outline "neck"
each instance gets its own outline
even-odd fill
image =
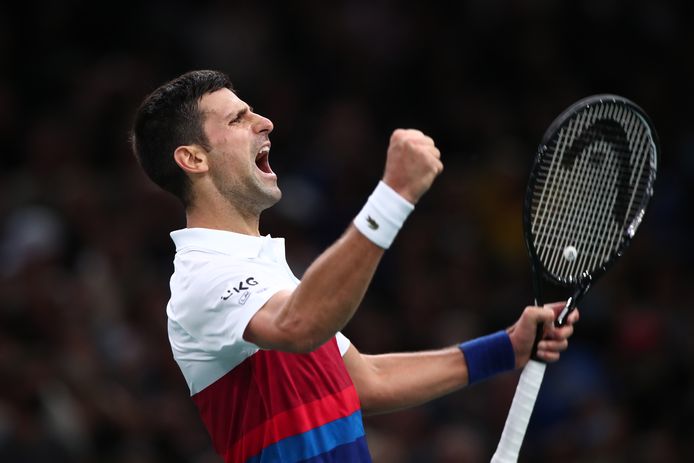
[[[259,222],[260,214],[246,213],[238,209],[227,203],[224,207],[197,207],[191,204],[186,210],[186,222],[188,228],[204,228],[228,231],[255,236],[260,236],[259,229]]]

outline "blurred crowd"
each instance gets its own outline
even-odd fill
[[[441,347],[508,326],[533,299],[521,224],[522,201],[531,158],[551,119],[575,100],[594,93],[618,93],[639,103],[653,118],[663,144],[655,197],[632,247],[581,304],[582,317],[568,352],[549,369],[520,459],[527,462],[682,462],[694,454],[694,313],[689,292],[693,279],[690,205],[694,198],[694,118],[687,108],[692,107],[694,7],[686,1],[548,0],[470,0],[442,6],[430,1],[404,5],[393,0],[266,2],[106,2],[28,0],[0,5],[0,140],[3,151],[0,188],[0,462],[50,462],[203,463],[218,462],[167,344],[165,309],[174,248],[167,233],[186,224],[181,206],[143,177],[129,149],[128,133],[133,112],[143,97],[162,82],[190,69],[215,68],[229,73],[241,97],[275,123],[271,160],[285,198],[262,217],[261,232],[287,238],[288,261],[298,276],[343,231],[381,176],[389,133],[396,127],[417,127],[434,136],[443,154],[445,171],[419,205],[384,260],[361,308],[344,332],[361,351],[372,353]],[[488,462],[500,434],[519,374],[509,373],[415,409],[366,419],[368,441],[376,463]]]

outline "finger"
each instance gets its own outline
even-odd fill
[[[400,128],[395,130],[391,136],[391,140],[394,138],[402,140],[414,140],[422,138],[427,136],[423,132],[417,129],[406,129]]]
[[[552,363],[558,361],[560,357],[560,353],[558,352],[544,351],[538,350],[537,353],[538,358],[547,363]]]
[[[434,157],[437,159],[439,159],[441,158],[441,154],[439,149],[434,146],[433,146],[429,149],[429,153]]]
[[[560,328],[556,328],[553,326],[546,330],[544,338],[547,339],[553,339],[557,340],[564,339],[568,339],[573,334],[574,330],[572,325],[567,324]]]
[[[565,351],[568,347],[568,340],[563,339],[561,340],[543,340],[538,343],[538,351],[555,352],[561,352]]]
[[[524,310],[524,315],[527,314],[526,316],[530,317],[531,321],[536,324],[545,323],[545,324],[553,322],[555,318],[554,312],[546,307],[529,306]]]
[[[391,144],[396,142],[403,138],[407,134],[407,130],[400,128],[398,128],[393,131],[390,138],[390,142]]]
[[[419,136],[414,136],[410,138],[406,138],[404,141],[411,143],[411,146],[418,148],[435,148],[435,144],[434,140],[430,137],[423,135]]]
[[[430,136],[424,135],[420,139],[421,144],[425,146],[430,146],[434,147],[435,145],[435,141]]]
[[[553,311],[555,315],[555,319],[556,318],[566,305],[567,301],[559,301],[550,303],[544,305],[544,307],[549,309]]]
[[[428,146],[434,146],[435,144],[434,140],[429,136],[425,134],[421,131],[417,129],[401,129],[400,135],[403,140],[409,140],[414,142],[419,145]]]
[[[426,136],[421,130],[415,129],[406,129],[406,134],[409,136],[417,138]]]
[[[569,324],[573,324],[577,322],[580,318],[579,311],[577,307],[575,310],[571,312],[567,320],[568,325]]]

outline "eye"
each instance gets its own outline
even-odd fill
[[[248,112],[248,109],[243,109],[238,113],[234,119],[230,120],[229,125],[234,125],[242,121]]]

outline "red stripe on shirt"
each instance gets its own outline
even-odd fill
[[[353,385],[337,393],[294,409],[283,412],[250,431],[227,452],[225,461],[245,461],[249,458],[261,452],[264,448],[285,438],[306,432],[330,422],[350,415],[360,409],[359,400]]]
[[[198,408],[202,419],[207,428],[216,451],[221,455],[226,455],[231,448],[246,447],[239,443],[246,433],[261,427],[266,423],[274,423],[273,418],[288,411],[293,410],[343,391],[353,385],[346,369],[335,338],[309,354],[295,354],[261,350],[245,360],[217,381],[192,397]],[[265,429],[278,433],[285,432],[269,424]]]

